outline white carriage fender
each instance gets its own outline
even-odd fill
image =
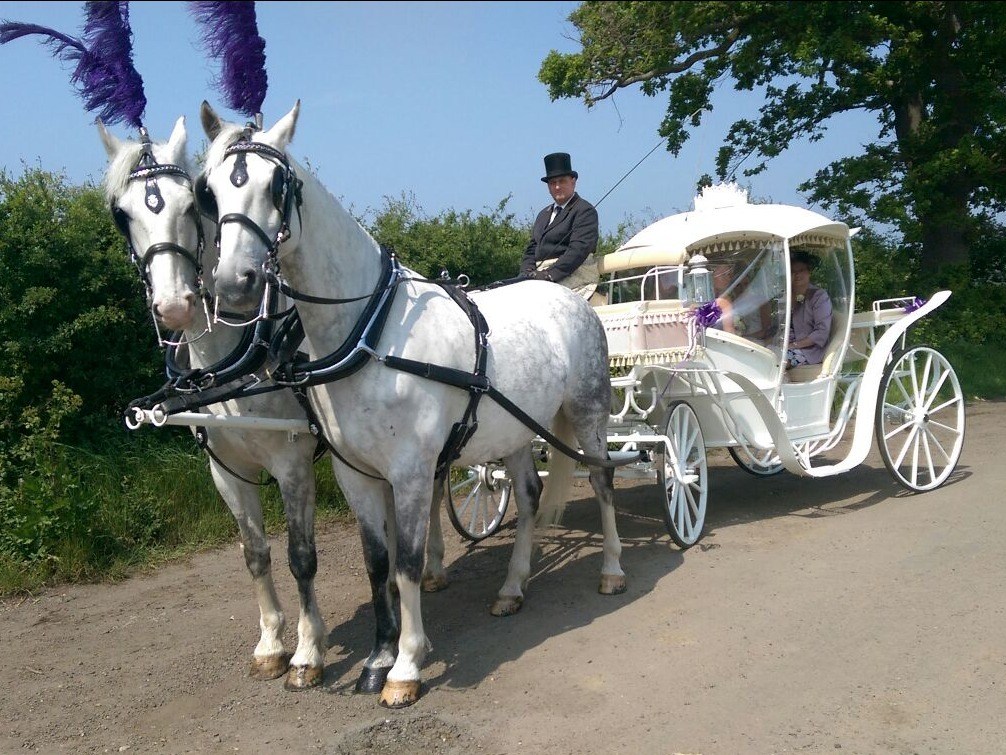
[[[739,385],[752,401],[770,433],[777,453],[786,469],[795,474],[812,477],[827,477],[845,472],[861,464],[869,453],[873,441],[875,411],[879,388],[888,359],[897,341],[911,325],[943,304],[951,295],[951,291],[938,291],[921,307],[889,326],[886,331],[877,342],[867,361],[861,382],[855,413],[856,417],[853,438],[849,452],[845,459],[835,464],[818,467],[810,467],[810,460],[806,459],[806,465],[797,457],[780,418],[771,404],[760,389],[751,381],[742,375],[728,372],[724,374]]]

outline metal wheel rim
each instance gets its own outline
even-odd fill
[[[965,426],[964,399],[956,373],[940,352],[928,347],[913,347],[895,357],[885,371],[879,396],[876,422],[878,443],[885,465],[900,484],[913,491],[920,492],[933,489],[943,484],[953,472],[962,450]]]
[[[667,419],[666,434],[672,446],[664,451],[659,468],[661,484],[664,490],[665,518],[670,536],[679,546],[687,548],[695,544],[703,536],[708,494],[708,469],[703,435],[694,411],[685,403],[679,403],[672,407]]]
[[[511,483],[501,464],[490,463],[461,469],[451,468],[446,487],[448,514],[455,529],[466,539],[478,541],[490,536],[498,529],[506,513],[511,493]]]

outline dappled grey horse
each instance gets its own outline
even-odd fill
[[[394,707],[411,704],[419,697],[421,669],[428,647],[420,609],[420,586],[429,518],[439,505],[446,472],[442,453],[464,417],[471,419],[474,395],[489,386],[510,399],[532,420],[595,461],[589,476],[600,505],[604,540],[600,591],[611,594],[625,590],[615,518],[611,469],[604,469],[610,390],[605,331],[589,303],[567,289],[544,281],[529,281],[472,295],[478,311],[468,311],[443,287],[398,264],[308,171],[304,170],[286,154],[298,121],[299,103],[270,130],[223,122],[205,102],[201,121],[212,142],[195,193],[206,210],[218,216],[219,261],[214,274],[217,295],[229,309],[252,310],[282,281],[295,298],[306,336],[309,362],[290,365],[285,379],[308,386],[312,407],[335,454],[335,472],[359,523],[377,623],[376,646],[364,666],[357,688],[382,690],[382,704]],[[513,481],[518,508],[517,542],[492,612],[503,615],[519,610],[529,576],[537,510],[540,522],[552,522],[567,498],[574,460],[554,452],[544,495],[531,453],[532,430],[493,399],[477,403],[477,420],[461,430],[469,437],[454,460],[458,466],[502,458]],[[400,632],[388,591],[389,543],[397,556],[394,575],[401,601]],[[483,372],[479,387],[469,391],[462,376]]]

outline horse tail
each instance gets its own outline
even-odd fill
[[[535,524],[536,530],[540,532],[559,523],[570,494],[571,483],[576,462],[565,454],[553,449],[548,464],[548,474],[540,500]],[[564,412],[560,410],[555,417],[551,431],[557,438],[568,446],[576,448],[576,439],[572,425]]]

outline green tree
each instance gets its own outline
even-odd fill
[[[63,176],[36,169],[28,169],[16,180],[0,170],[0,426],[0,456],[44,426],[52,439],[76,442],[109,425],[129,400],[156,387],[163,363],[154,346],[142,285],[127,257],[99,188],[68,186]]]
[[[466,274],[475,286],[515,276],[518,272],[520,258],[529,238],[530,224],[518,221],[507,210],[508,196],[489,212],[477,214],[470,210],[461,211],[447,210],[432,218],[425,215],[413,196],[403,196],[398,199],[386,198],[384,208],[379,211],[369,230],[379,242],[391,248],[404,263],[427,277],[438,277],[442,270],[447,270],[450,277]]]
[[[832,118],[855,110],[877,114],[878,137],[860,153],[835,161],[799,186],[814,201],[837,209],[854,225],[870,220],[897,228],[923,271],[966,264],[970,249],[996,215],[1006,209],[1006,158],[1002,149],[1006,119],[1006,3],[974,2],[585,2],[568,17],[578,30],[581,52],[563,55],[553,50],[543,62],[538,75],[554,98],[582,98],[588,107],[627,87],[638,85],[646,96],[667,92],[670,101],[659,131],[675,155],[711,106],[715,85],[729,76],[737,90],[764,88],[765,100],[757,115],[734,122],[716,159],[719,178],[755,175],[796,139],[821,140]]]

